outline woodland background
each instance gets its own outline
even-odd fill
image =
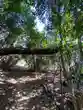
[[[83,91],[82,87],[83,73],[83,0],[0,0],[0,110],[82,110],[83,102]],[[39,21],[40,25],[38,27],[37,25]],[[38,30],[42,28],[42,31]]]

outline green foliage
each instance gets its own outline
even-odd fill
[[[3,21],[6,26],[6,32],[8,32],[8,34],[6,38],[4,38],[7,45],[13,46],[17,41],[18,45],[22,47],[22,46],[24,42],[25,47],[34,48],[38,48],[42,47],[44,48],[49,47],[53,48],[59,45],[61,45],[61,52],[64,57],[63,60],[65,65],[66,60],[68,62],[70,62],[74,50],[77,49],[78,45],[79,44],[75,42],[83,33],[83,22],[82,24],[83,14],[82,9],[80,5],[80,3],[83,1],[79,0],[74,0],[68,1],[70,0],[65,0],[57,1],[55,5],[53,5],[53,7],[51,2],[51,6],[48,2],[44,1],[45,2],[38,0],[38,5],[35,9],[34,13],[31,9],[31,7],[35,7],[34,4],[33,0],[17,0],[19,1],[13,0],[4,0],[3,10],[0,14],[0,18],[2,23]],[[35,27],[36,25],[35,21],[36,17],[38,17],[37,11],[41,15],[39,12],[42,12],[42,17],[43,19],[43,13],[48,13],[48,16],[46,16],[48,21],[48,24],[50,24],[50,20],[52,23],[51,24],[53,28],[50,30],[52,34],[47,34],[46,36],[46,28],[43,33],[38,32]],[[22,18],[22,21],[19,20],[19,23],[15,22],[17,21],[17,17],[13,16],[18,14],[19,18]],[[77,19],[75,15],[76,14],[78,15]],[[75,10],[77,10],[77,11],[75,14]],[[50,18],[52,19],[49,20],[49,17]],[[16,25],[21,24],[18,26]],[[43,7],[42,9],[40,8]],[[11,16],[8,15],[13,15]],[[25,42],[23,41],[26,40]],[[46,2],[46,6],[45,4]],[[49,5],[49,9],[48,7]],[[74,5],[74,9],[73,7]],[[76,19],[76,23],[75,21]]]
[[[58,13],[53,9],[52,14],[52,18],[53,26],[55,27],[59,27],[61,23],[61,15]]]
[[[20,35],[23,31],[23,29],[21,28],[14,28],[10,31],[16,35]]]
[[[18,13],[19,12],[20,14],[21,10],[21,0],[15,1],[17,0],[4,0],[4,10],[8,12],[17,12]]]
[[[35,4],[33,0],[4,0],[4,2],[2,8],[0,8],[0,46],[3,47],[9,47],[16,46],[22,48],[22,47],[35,48],[48,48],[46,47],[55,48],[56,46],[61,47],[58,49],[60,49],[56,56],[51,55],[47,57],[47,56],[41,57],[43,56],[26,56],[24,55],[20,57],[23,58],[24,58],[30,68],[38,69],[42,68],[42,65],[52,65],[56,63],[56,68],[58,69],[58,67],[57,65],[60,64],[59,66],[62,67],[63,73],[67,72],[66,73],[66,77],[64,73],[64,77],[66,78],[71,75],[73,72],[75,76],[78,80],[81,75],[80,80],[83,80],[82,74],[83,72],[83,67],[79,64],[80,60],[83,61],[83,56],[82,58],[83,52],[83,44],[80,39],[83,35],[83,0],[56,0],[56,3],[54,4],[53,0],[38,0],[37,7],[33,5]],[[46,20],[45,29],[43,32],[39,32],[36,28],[36,26],[35,19],[38,17],[44,24]],[[17,60],[13,61],[13,56],[11,61],[11,58],[9,64],[14,65],[12,64],[16,64]],[[73,67],[75,62],[79,66],[75,66],[71,72],[70,70],[71,64]],[[76,105],[76,99],[72,98],[74,105]],[[47,26],[51,28],[49,33],[49,28],[47,31]],[[30,8],[35,8],[35,11],[34,11]],[[77,81],[76,81],[76,83],[80,83]],[[50,24],[52,26],[50,27],[49,24]],[[6,65],[7,67],[7,63],[5,63]],[[57,60],[57,64],[56,62]],[[58,62],[59,60],[59,64]],[[68,71],[67,69],[68,67]]]
[[[11,17],[7,19],[6,22],[7,25],[9,29],[12,29],[14,27],[15,23],[15,19],[12,17]]]
[[[79,17],[78,17],[75,27],[76,29],[76,33],[77,31],[78,35],[82,35],[83,33],[83,22],[82,24],[83,18],[83,12],[78,12]]]

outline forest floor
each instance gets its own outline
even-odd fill
[[[41,100],[40,93],[41,89],[40,84],[44,84],[45,82],[45,74],[42,73],[40,76],[39,73],[35,75],[35,72],[34,74],[30,76],[26,75],[22,75],[22,77],[20,74],[22,73],[17,73],[13,75],[12,72],[9,76],[9,73],[6,72],[2,73],[1,71],[0,78],[0,110],[36,110],[34,109],[42,110],[38,107],[40,106],[44,107],[41,105]],[[18,74],[20,75],[18,76],[17,74]],[[45,107],[45,109],[45,110],[47,109]],[[44,110],[44,109],[43,107],[43,110]],[[38,108],[35,108],[36,107]]]
[[[45,83],[45,78],[46,74],[45,73],[41,73],[39,76],[39,73],[36,73],[36,76],[34,72],[34,74],[30,76],[26,75],[18,77],[20,76],[17,76],[17,78],[14,74],[14,76],[10,75],[10,76],[6,73],[1,73],[0,84],[0,110],[49,110],[49,108],[45,106],[46,103],[48,107],[48,105],[49,102],[47,102],[47,98],[45,103],[45,96],[43,100],[41,97],[41,93],[40,95],[41,88],[40,85]],[[60,76],[58,75],[56,75],[55,79],[55,83],[59,82]],[[58,86],[58,88],[60,88],[60,84],[56,86]],[[16,75],[18,74],[17,72]],[[21,74],[20,72],[19,74]]]

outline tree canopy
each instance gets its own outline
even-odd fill
[[[64,68],[64,73],[66,72],[65,65],[65,61],[69,66],[71,65],[71,61],[74,55],[75,55],[76,58],[73,59],[76,63],[77,59],[82,61],[83,60],[82,55],[83,57],[82,40],[83,25],[82,21],[83,11],[82,4],[83,6],[83,1],[81,0],[63,0],[58,1],[58,0],[33,0],[18,0],[16,3],[16,0],[2,0],[0,4],[0,33],[1,37],[0,42],[0,54],[2,55],[13,54],[53,54],[59,52],[62,64],[63,70]],[[42,32],[39,32],[36,26],[36,21],[37,17],[40,21],[40,22],[44,23],[44,28]],[[24,59],[26,57],[23,55]],[[41,24],[39,28],[42,26]],[[76,57],[79,56],[79,58]]]

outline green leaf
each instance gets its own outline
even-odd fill
[[[12,17],[11,17],[7,19],[6,22],[7,25],[9,29],[13,28],[15,24],[15,19]]]
[[[9,12],[13,12],[20,13],[21,11],[21,0],[15,1],[17,0],[5,0],[5,5],[4,10]]]
[[[68,8],[68,5],[70,1],[68,0],[62,0],[63,5]]]
[[[43,47],[46,48],[48,46],[47,41],[45,38],[42,43]]]
[[[23,30],[22,28],[12,28],[11,31],[13,34],[18,35],[22,34]]]
[[[13,35],[15,34],[10,33],[9,34],[5,40],[6,43],[11,45],[16,41],[17,37],[18,36]]]

